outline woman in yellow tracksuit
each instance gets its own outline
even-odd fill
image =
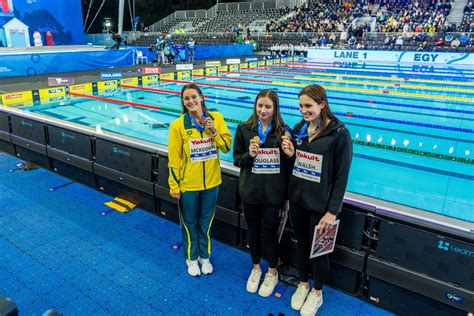
[[[197,277],[201,273],[208,274],[212,273],[213,268],[209,259],[211,252],[210,230],[214,216],[219,187],[222,181],[218,149],[225,153],[229,151],[231,147],[232,137],[221,114],[217,112],[209,112],[204,103],[204,97],[199,87],[194,84],[188,84],[183,87],[181,94],[183,114],[170,124],[170,129],[168,145],[170,195],[179,201],[182,213],[181,219],[183,239],[183,246],[189,274]],[[198,258],[201,265],[201,270],[198,264]]]

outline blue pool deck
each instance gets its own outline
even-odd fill
[[[9,297],[16,302],[21,315],[40,315],[46,310],[54,308],[64,315],[265,315],[282,313],[286,315],[299,315],[290,308],[290,300],[295,288],[282,286],[282,297],[263,298],[245,291],[246,279],[251,268],[251,262],[248,253],[215,241],[212,259],[216,271],[211,275],[194,278],[187,275],[182,250],[172,248],[180,242],[181,236],[179,225],[139,209],[124,214],[109,211],[104,205],[111,197],[77,183],[71,184],[54,191],[49,191],[71,181],[41,168],[26,172],[15,167],[21,160],[0,152],[0,254],[0,295]],[[326,286],[323,291],[325,302],[318,315],[393,315],[388,312],[349,295]]]

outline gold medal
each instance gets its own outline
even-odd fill
[[[250,141],[258,145],[260,144],[260,140],[259,136],[254,136]]]

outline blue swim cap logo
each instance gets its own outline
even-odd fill
[[[440,249],[447,251],[449,250],[450,243],[445,241],[439,240],[438,247]]]

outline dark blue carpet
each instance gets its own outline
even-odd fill
[[[76,183],[54,191],[48,190],[71,181],[43,169],[26,172],[15,167],[20,160],[0,152],[0,295],[9,297],[15,301],[22,315],[40,314],[52,307],[66,315],[244,315],[263,315],[283,313],[287,315],[298,315],[290,308],[290,299],[295,287],[289,287],[280,299],[276,297],[263,298],[245,291],[246,279],[251,268],[249,254],[215,241],[212,255],[215,274],[193,278],[187,275],[184,258],[181,249],[176,250],[171,247],[180,241],[181,235],[178,225],[139,209],[123,214],[114,211],[102,217],[101,212],[107,209],[102,203],[112,200],[109,196]],[[388,312],[326,286],[324,292],[325,302],[318,315],[389,315]]]

